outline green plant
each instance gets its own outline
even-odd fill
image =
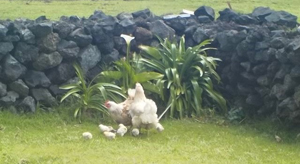
[[[240,107],[234,107],[230,109],[228,113],[227,118],[232,122],[242,122],[245,118],[245,114],[242,108]]]
[[[130,57],[130,43],[133,38],[134,40],[134,37],[122,34],[121,37],[123,37],[125,40],[127,44],[127,50],[126,57],[114,62],[113,65],[113,70],[110,70],[104,71],[100,74],[102,75],[100,79],[103,81],[103,80],[110,81],[110,82],[115,81],[118,85],[122,86],[122,90],[126,91],[130,88],[133,88],[137,82],[142,83],[144,88],[149,91],[159,93],[158,90],[157,86],[150,82],[151,80],[155,80],[159,79],[163,77],[163,75],[157,72],[153,72],[147,71],[144,69],[142,64],[140,61],[140,56],[139,56],[134,53]]]
[[[61,102],[62,102],[67,98],[70,96],[73,96],[77,98],[79,104],[74,113],[74,117],[81,116],[82,112],[87,110],[88,109],[95,109],[99,111],[104,114],[107,114],[107,110],[103,104],[105,100],[110,99],[116,101],[120,101],[120,97],[125,97],[123,93],[121,88],[113,84],[107,83],[94,83],[94,81],[97,77],[97,76],[89,82],[87,84],[85,77],[85,76],[79,64],[75,63],[73,65],[75,69],[76,74],[79,80],[77,83],[69,84],[61,86],[60,89],[64,89],[69,91],[61,98]]]
[[[225,99],[214,89],[212,80],[220,81],[220,78],[215,70],[217,65],[216,61],[220,61],[220,59],[208,56],[207,57],[206,51],[213,48],[206,47],[212,41],[208,40],[204,41],[197,46],[185,48],[185,40],[183,35],[178,44],[175,40],[173,42],[168,39],[163,40],[159,38],[160,44],[159,48],[147,46],[139,46],[144,51],[143,56],[146,58],[141,58],[140,60],[151,69],[165,75],[158,84],[162,88],[162,93],[161,93],[163,100],[168,100],[168,108],[164,111],[170,111],[169,113],[171,117],[179,116],[179,118],[183,118],[183,116],[191,116],[195,115],[198,116],[204,113],[203,105],[215,104],[215,102],[224,113],[227,109]]]

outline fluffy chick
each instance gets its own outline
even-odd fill
[[[277,142],[281,142],[282,141],[281,137],[280,137],[277,135],[275,135],[275,139]]]
[[[162,132],[164,129],[164,127],[159,123],[157,123],[156,128],[156,129],[158,132]]]
[[[134,136],[138,136],[139,134],[139,129],[135,128],[131,131],[131,134]]]
[[[83,138],[87,140],[92,139],[92,134],[89,132],[85,132],[83,133],[82,134]]]
[[[100,131],[103,132],[109,132],[114,131],[113,127],[112,126],[108,126],[101,124],[99,126]]]
[[[115,133],[107,131],[106,131],[103,133],[107,139],[111,139],[109,140],[115,139],[116,135]]]
[[[124,135],[127,131],[127,127],[122,124],[119,124],[119,128],[117,130],[117,134],[121,136],[125,136]]]

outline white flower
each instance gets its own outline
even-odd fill
[[[128,46],[130,44],[131,40],[133,40],[135,37],[130,36],[125,34],[121,34],[120,37],[124,38]]]

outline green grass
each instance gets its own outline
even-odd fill
[[[283,163],[287,164],[299,163],[300,143],[295,137],[297,132],[280,131],[280,128],[274,124],[266,123],[265,122],[245,125],[219,125],[215,122],[208,122],[191,119],[179,121],[177,120],[167,120],[161,121],[166,130],[161,133],[152,130],[147,137],[145,133],[136,138],[131,136],[127,133],[124,137],[118,137],[114,140],[108,140],[99,132],[98,128],[99,120],[95,119],[86,120],[81,124],[64,114],[39,112],[33,115],[14,115],[7,112],[0,112],[0,164],[26,163],[31,164],[43,164],[47,163],[56,164],[83,164],[118,163],[122,164],[145,163],[182,163],[197,164],[201,163],[210,164],[244,164],[251,163],[256,164],[261,163],[268,164]],[[93,140],[85,140],[80,136],[84,131],[90,131],[93,135]],[[274,138],[275,133],[283,138],[283,142],[277,143]]]
[[[170,13],[180,13],[184,9],[194,10],[203,5],[210,6],[216,10],[216,13],[228,7],[227,2],[228,0],[139,0],[130,0],[126,1],[122,0],[105,0],[91,1],[87,0],[69,1],[54,1],[50,3],[45,3],[42,1],[33,1],[26,4],[27,1],[23,0],[0,0],[0,19],[14,19],[22,17],[25,18],[34,19],[44,14],[48,18],[54,20],[58,20],[61,16],[66,15],[64,16],[76,15],[81,17],[85,16],[86,17],[90,16],[95,10],[101,10],[106,14],[114,16],[122,12],[132,12],[148,8],[157,15],[160,15]],[[299,8],[300,4],[300,0],[263,0],[230,0],[232,8],[236,11],[243,13],[251,13],[255,7],[262,6],[267,6],[275,10],[284,10],[300,17],[300,12]]]

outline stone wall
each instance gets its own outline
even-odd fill
[[[42,16],[35,20],[21,19],[0,21],[0,105],[15,111],[27,111],[34,112],[36,100],[49,107],[57,103],[56,97],[63,92],[57,87],[74,80],[75,73],[72,64],[73,60],[79,62],[87,76],[90,78],[101,72],[101,64],[117,60],[126,54],[126,42],[119,34],[132,34],[135,38],[132,44],[132,50],[138,51],[137,45],[143,44],[155,46],[158,42],[154,35],[164,38],[185,35],[187,46],[193,46],[208,38],[215,39],[211,45],[219,49],[208,53],[223,60],[219,63],[218,72],[222,78],[222,84],[218,85],[218,88],[233,106],[248,109],[254,114],[275,114],[280,117],[289,119],[295,122],[300,122],[300,35],[297,29],[297,17],[284,11],[274,11],[268,8],[259,7],[249,14],[240,14],[228,9],[221,11],[219,17],[215,20],[214,10],[209,7],[203,6],[194,11],[195,16],[187,14],[156,16],[147,9],[131,13],[121,13],[115,17],[107,15],[100,11],[96,11],[88,18],[80,18],[76,16],[63,17],[58,21],[51,21]]]

